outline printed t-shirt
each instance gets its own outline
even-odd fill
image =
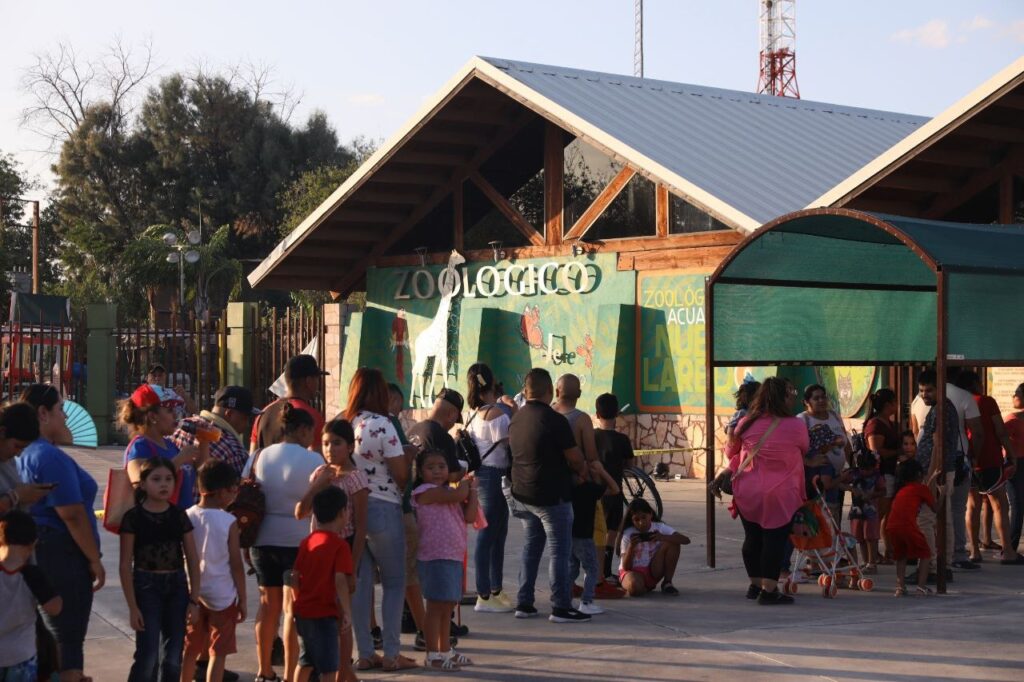
[[[981,455],[973,462],[974,468],[978,470],[1003,467],[1003,447],[996,433],[993,418],[1000,418],[1000,411],[997,403],[991,396],[981,395],[974,396],[980,415],[984,437]],[[968,428],[968,437],[973,446],[975,434]],[[975,452],[972,446],[971,453]]]
[[[832,431],[833,435],[848,441],[843,422],[835,412],[829,410],[828,417],[824,419],[818,419],[812,413],[805,411],[796,416],[802,419],[807,426],[808,430],[818,425],[825,425]],[[841,474],[846,467],[847,462],[845,452],[845,445],[838,445],[830,449],[826,454],[837,475]]]
[[[412,504],[416,512],[419,535],[419,543],[417,559],[421,561],[444,560],[462,561],[467,548],[467,531],[463,505],[458,503],[421,504],[418,500],[418,496],[429,490],[440,486],[424,483],[414,489],[412,495]]]
[[[295,443],[280,443],[264,448],[256,459],[254,475],[260,484],[266,500],[265,515],[258,532],[254,546],[298,547],[309,531],[308,521],[294,518],[295,508],[309,489],[311,474],[325,462],[322,456]]]
[[[82,504],[99,547],[99,537],[94,509],[98,488],[96,481],[73,459],[59,448],[41,438],[28,445],[17,458],[17,466],[20,477],[25,483],[57,483],[56,487],[45,497],[31,506],[29,512],[37,524],[67,532],[67,526],[56,511],[57,507]]]
[[[235,516],[226,510],[193,506],[186,513],[193,527],[193,536],[198,553],[201,582],[200,600],[212,611],[220,611],[229,607],[237,601],[238,595],[231,571],[229,545],[230,528],[237,522]]]
[[[391,475],[386,460],[396,457],[404,457],[404,451],[389,417],[367,411],[360,411],[352,421],[355,438],[355,447],[352,457],[357,467],[361,469],[366,476],[369,484],[369,497],[396,504],[401,504],[401,492]]]
[[[958,447],[961,453],[969,454],[968,443],[965,420],[980,417],[980,412],[972,394],[948,382],[946,382],[946,398],[953,404],[956,415],[956,422],[958,429]],[[931,407],[925,404],[919,394],[911,403],[911,413],[916,419],[919,427],[918,442],[920,444],[925,419]]]
[[[660,541],[638,542],[634,553],[633,562],[633,568],[644,568],[649,566],[660,544]],[[620,556],[625,557],[631,537],[639,532],[636,528],[631,526],[624,531],[620,543]],[[660,521],[654,521],[647,533],[659,533],[665,535],[671,535],[676,532],[674,528]],[[625,570],[620,557],[619,572]]]
[[[552,506],[572,499],[572,482],[570,468],[564,452],[576,446],[576,441],[568,421],[549,405],[529,399],[512,418],[509,428],[509,439],[512,462],[512,494],[515,499],[527,504],[539,506]]]
[[[172,460],[180,453],[178,446],[169,438],[163,438],[163,447],[148,438],[137,436],[127,446],[124,455],[124,464],[134,460],[144,460],[157,456]],[[189,464],[177,467],[177,475],[181,477],[180,492],[177,505],[181,510],[186,510],[195,504],[195,484],[196,478],[195,469]]]
[[[572,538],[592,538],[594,533],[596,506],[597,501],[603,498],[607,486],[603,483],[597,483],[589,481],[585,481],[572,488],[573,519]]]
[[[958,445],[958,430],[956,424],[956,408],[948,398],[945,402],[944,423],[945,436],[944,441],[944,459],[942,471],[945,473],[954,472],[956,468],[956,457],[963,452]],[[935,440],[934,435],[936,424],[936,414],[934,409],[929,408],[921,425],[915,458],[927,474],[930,469]]]
[[[906,484],[899,489],[894,498],[886,523],[888,528],[916,528],[918,513],[923,504],[935,505],[935,500],[929,488],[920,482]]]
[[[354,575],[351,551],[348,544],[338,534],[318,529],[301,541],[293,569],[298,576],[293,609],[295,615],[306,619],[340,617],[335,580],[336,574],[341,573],[350,576]]]
[[[186,512],[171,504],[164,512],[154,512],[147,510],[141,505],[137,505],[124,514],[119,533],[135,535],[133,553],[134,569],[146,571],[174,571],[184,569],[184,564],[182,542],[185,534],[193,530],[193,525]]]
[[[626,435],[613,430],[599,429],[594,429],[595,441],[599,459],[607,472],[620,487],[623,480],[623,472],[626,467],[631,466],[634,459],[634,453],[630,440]]]
[[[340,533],[341,538],[350,538],[354,533],[354,511],[353,497],[355,493],[365,490],[369,487],[365,474],[357,469],[343,474],[332,483],[334,485],[344,491],[346,495],[348,516],[346,524]],[[310,477],[310,483],[328,465],[325,464],[317,468]],[[315,519],[311,519],[311,525],[315,523]],[[311,528],[311,532],[316,529]]]
[[[31,658],[36,653],[36,604],[45,604],[57,595],[40,568],[34,565],[27,564],[11,572],[0,564],[0,602],[3,606],[3,616],[0,620],[0,669],[14,666]]]
[[[901,443],[900,434],[895,424],[876,416],[867,422],[864,429],[864,436],[866,445],[871,436],[883,436],[883,448],[899,451]],[[898,456],[880,457],[879,470],[883,475],[895,475],[897,466]]]
[[[322,442],[322,435],[325,422],[324,418],[318,410],[303,399],[293,397],[291,398],[280,398],[269,405],[254,419],[250,437],[250,450],[258,449],[279,443],[283,440],[283,413],[285,404],[289,404],[294,408],[301,409],[307,412],[312,416],[314,424],[314,443],[318,445]]]

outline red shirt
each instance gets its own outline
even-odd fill
[[[900,528],[917,527],[917,516],[922,504],[934,505],[935,501],[929,488],[921,483],[909,483],[900,488],[893,501],[887,522],[887,528]]]
[[[998,405],[992,397],[983,395],[975,395],[974,398],[978,405],[983,428],[984,438],[982,453],[973,464],[975,469],[989,469],[1002,467],[1003,461],[1002,445],[996,433],[993,417],[1001,418]],[[968,426],[968,440],[973,441],[974,435]]]
[[[353,572],[353,564],[350,546],[335,533],[318,529],[301,542],[293,569],[297,574],[297,584],[293,609],[295,615],[305,618],[314,618],[339,617],[339,613],[335,583],[335,574],[341,573],[351,576]]]
[[[1012,413],[1005,418],[1004,424],[1011,442],[1014,445],[1017,456],[1024,456],[1024,419],[1020,415],[1024,413]]]
[[[283,435],[283,411],[286,399],[282,398],[271,403],[254,419],[250,437],[250,448],[261,449],[273,444],[281,442]],[[315,450],[320,446],[325,420],[318,410],[302,399],[293,397],[286,400],[294,408],[306,410],[312,417],[314,422],[314,439],[310,449]]]

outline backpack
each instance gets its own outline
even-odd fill
[[[261,450],[257,450],[253,455],[249,475],[240,482],[238,492],[235,499],[226,509],[236,517],[238,523],[240,546],[246,549],[251,548],[255,543],[260,526],[266,514],[266,499],[260,483],[256,479],[256,467]]]
[[[851,443],[853,458],[853,465],[859,467],[863,457],[868,456],[874,458],[877,462],[878,458],[868,445],[867,440],[864,433],[859,433],[854,429],[851,438]]]
[[[456,448],[459,459],[467,462],[467,472],[473,472],[479,469],[482,463],[482,457],[477,444],[468,430],[469,426],[477,414],[478,410],[473,413],[465,427],[458,432],[458,436],[455,440]]]

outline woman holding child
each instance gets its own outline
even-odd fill
[[[803,420],[790,416],[798,393],[789,381],[780,377],[768,377],[756,393],[746,415],[740,419],[727,444],[734,508],[743,525],[745,536],[742,553],[750,584],[747,593],[747,599],[757,599],[759,604],[768,605],[793,603],[793,598],[778,591],[777,583],[792,517],[805,500],[804,471],[804,457],[809,447],[808,431]]]

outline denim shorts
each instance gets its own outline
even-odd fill
[[[5,667],[0,667],[0,682],[36,682],[38,677],[36,656],[32,656],[31,658],[16,665]]]
[[[300,646],[299,663],[300,667],[311,667],[321,674],[334,673],[339,669],[340,655],[339,632],[339,622],[337,618],[329,617],[310,619],[294,616]]]
[[[458,561],[439,559],[440,560],[417,561],[417,569],[422,593],[425,600],[437,602],[458,602],[462,599],[463,589],[462,583],[463,573],[462,563]]]
[[[292,569],[296,559],[298,551],[297,547],[262,546],[252,547],[250,554],[257,579],[257,584],[261,587],[284,587],[284,574]]]

